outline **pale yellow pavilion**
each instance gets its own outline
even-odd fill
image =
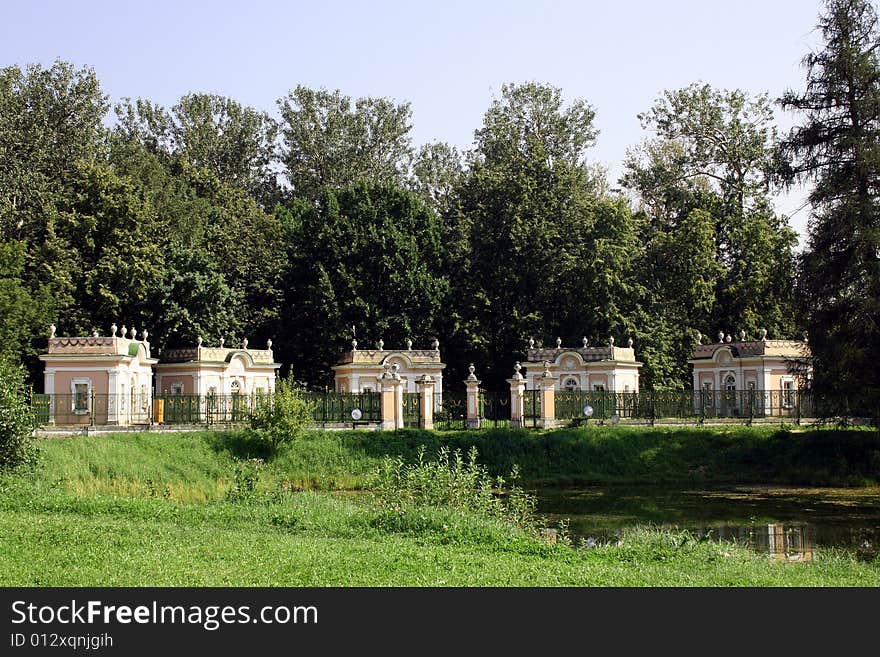
[[[545,371],[545,367],[556,380],[555,389],[575,391],[639,392],[639,370],[643,365],[636,360],[632,340],[628,339],[628,347],[619,347],[614,345],[614,338],[609,338],[608,345],[590,346],[588,338],[583,337],[581,347],[563,347],[561,338],[557,338],[555,348],[536,347],[534,340],[530,339],[526,353],[527,359],[523,365],[526,369],[526,384],[528,389],[538,389],[538,381]]]
[[[747,392],[761,393],[759,397],[768,409],[785,409],[794,405],[794,392],[811,377],[810,350],[806,340],[767,340],[767,331],[763,328],[758,339],[748,340],[743,330],[736,339],[719,331],[717,343],[702,344],[702,335],[698,334],[692,357],[688,362],[693,366],[693,388],[707,397],[718,391],[727,395],[714,395],[712,399],[725,400],[736,405],[730,411],[735,414],[744,403],[749,403],[749,396],[731,393]]]
[[[378,382],[383,373],[386,364],[392,367],[396,364],[404,392],[417,392],[416,380],[425,375],[432,377],[434,381],[434,394],[438,404],[442,401],[443,382],[442,371],[446,366],[441,360],[438,341],[434,340],[431,349],[426,350],[412,349],[412,340],[407,340],[405,348],[396,350],[384,348],[384,342],[379,339],[375,349],[359,349],[357,340],[352,340],[352,350],[343,353],[336,365],[332,368],[335,372],[335,386],[337,392],[376,392],[380,390]]]
[[[276,376],[280,363],[274,362],[271,339],[267,343],[267,349],[254,349],[249,347],[247,338],[243,340],[241,347],[236,348],[224,347],[222,338],[218,347],[206,347],[200,336],[195,347],[162,350],[161,361],[156,367],[156,395],[260,395],[274,392]]]

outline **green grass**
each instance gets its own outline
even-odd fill
[[[759,477],[818,476],[875,477],[871,459],[876,433],[823,431],[800,434],[744,429],[720,436],[717,431],[593,427],[542,433],[515,431],[443,433],[418,432],[316,432],[273,455],[262,453],[241,433],[124,434],[41,440],[41,464],[33,473],[0,477],[0,585],[7,586],[372,585],[681,586],[880,586],[880,563],[862,563],[841,552],[822,551],[808,564],[781,563],[737,545],[696,540],[687,534],[647,528],[628,532],[622,544],[589,549],[548,544],[504,521],[448,508],[418,507],[399,513],[372,506],[365,495],[338,490],[361,488],[386,454],[399,454],[412,461],[423,444],[430,453],[441,444],[464,449],[476,444],[481,462],[502,475],[518,462],[527,479],[618,481],[631,479],[688,480],[696,462],[706,466],[700,475],[722,481],[746,470]],[[227,500],[238,458],[265,458],[253,499],[236,503]],[[859,465],[858,456],[867,454],[867,465]],[[776,459],[771,467],[763,465],[764,458]],[[820,454],[804,454],[813,446]]]
[[[387,455],[399,455],[412,463],[422,445],[433,455],[444,445],[465,452],[476,446],[480,460],[495,475],[506,476],[517,463],[525,484],[533,486],[641,483],[662,484],[758,484],[824,486],[860,486],[880,483],[880,432],[834,429],[794,431],[766,428],[593,427],[542,432],[503,429],[474,432],[431,432],[412,430],[392,432],[356,431],[316,431],[282,449],[270,459],[261,480],[264,489],[331,490],[363,488],[367,477]],[[197,502],[220,499],[229,485],[235,458],[269,457],[241,432],[194,432],[190,433],[122,434],[40,440],[42,464],[39,476],[46,481],[63,481],[67,491],[81,496],[96,493],[141,495],[156,491],[180,502]]]
[[[0,583],[5,586],[201,586],[402,586],[536,586],[880,586],[880,565],[860,563],[842,553],[826,552],[808,564],[784,564],[731,544],[697,541],[685,534],[646,529],[628,533],[622,544],[583,549],[543,543],[504,523],[442,509],[426,508],[402,517],[376,510],[362,502],[323,492],[286,493],[243,505],[224,502],[190,504],[154,499],[101,496],[84,498],[7,479],[0,495]]]

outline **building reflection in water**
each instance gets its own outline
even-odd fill
[[[782,561],[808,561],[812,560],[816,544],[810,527],[805,525],[786,525],[779,523],[770,523],[765,525],[729,527],[720,527],[718,538],[733,538],[730,534],[726,534],[724,530],[732,530],[739,542],[745,542],[757,550],[771,555]]]

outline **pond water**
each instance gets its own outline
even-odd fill
[[[572,539],[590,544],[614,540],[629,527],[650,525],[657,527],[690,530],[696,535],[718,540],[735,540],[784,560],[809,561],[816,549],[833,547],[848,550],[861,559],[873,560],[880,551],[880,487],[860,488],[807,488],[753,487],[682,489],[639,486],[616,486],[569,489],[543,489],[534,491],[538,496],[538,512],[553,521],[567,519]]]

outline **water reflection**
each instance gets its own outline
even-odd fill
[[[617,540],[630,527],[647,525],[674,530],[688,530],[698,537],[737,542],[783,561],[804,562],[812,560],[817,549],[843,549],[864,560],[874,560],[880,551],[880,490],[812,489],[783,489],[674,490],[649,487],[612,487],[569,490],[539,491],[539,511],[553,520],[568,520],[572,539],[586,546]]]

